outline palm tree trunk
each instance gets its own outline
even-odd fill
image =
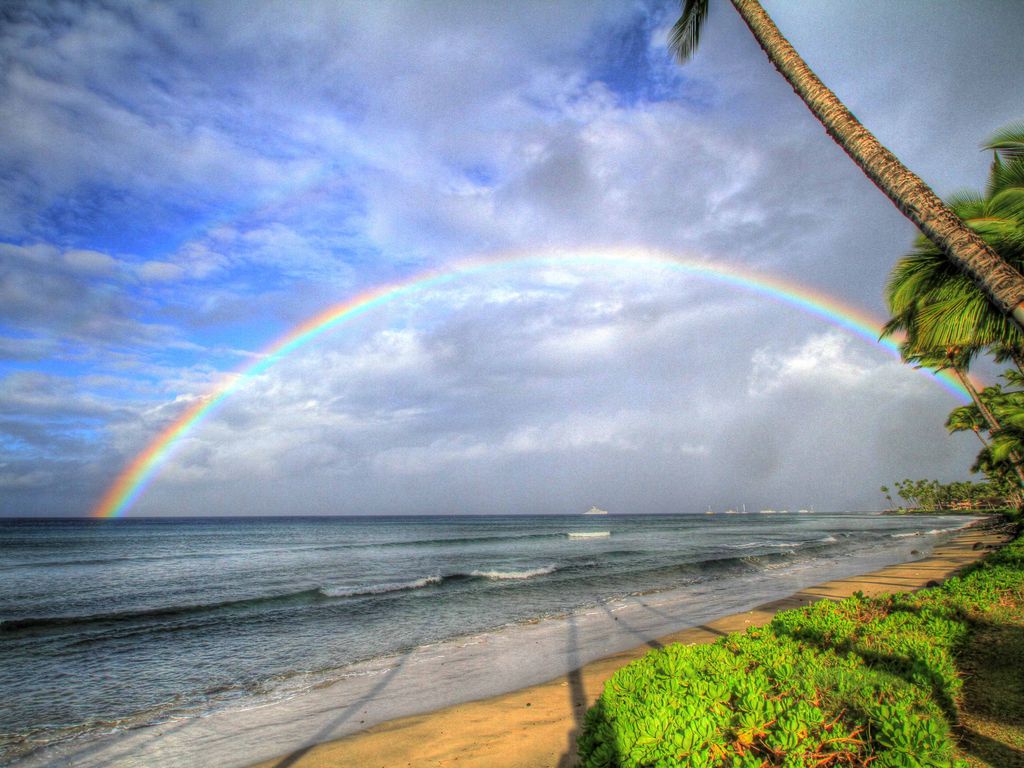
[[[972,278],[1002,312],[1009,314],[1024,331],[1024,276],[1002,259],[947,206],[923,181],[907,168],[869,132],[812,71],[782,34],[757,0],[732,0],[733,4],[774,66],[786,79],[831,136],[879,189],[885,193],[901,212],[941,249],[951,261]]]
[[[1018,351],[1012,351],[1011,354],[1011,358],[1020,373],[1024,374],[1024,357]]]
[[[974,404],[978,409],[989,426],[990,433],[997,431],[1000,427],[998,420],[992,412],[982,400],[976,389],[963,369],[958,366],[954,365],[950,367],[957,379],[968,393]]]

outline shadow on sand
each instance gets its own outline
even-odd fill
[[[307,745],[291,752],[272,764],[272,768],[288,768],[297,762],[320,743],[327,739],[339,726],[351,719],[366,704],[371,701],[382,691],[393,682],[408,658],[407,654],[400,658],[400,662],[390,669],[374,687],[339,712],[336,716],[323,726],[307,740]]]

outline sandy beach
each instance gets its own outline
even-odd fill
[[[840,599],[859,591],[869,595],[916,590],[948,578],[1010,537],[1005,527],[984,520],[943,544],[925,559],[891,566],[867,574],[826,582],[742,613],[725,616],[697,627],[682,630],[626,651],[604,657],[546,683],[420,715],[385,722],[348,737],[307,747],[258,764],[255,768],[325,768],[329,766],[354,766],[369,768],[458,766],[462,768],[565,768],[576,764],[576,735],[584,714],[600,694],[605,682],[617,668],[667,643],[707,643],[727,634],[767,623],[775,613],[822,599]]]

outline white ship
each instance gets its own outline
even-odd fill
[[[583,513],[585,515],[607,515],[608,511],[600,509],[593,505],[589,510]]]

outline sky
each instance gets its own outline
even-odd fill
[[[232,380],[232,392],[167,450],[126,516],[203,515],[573,513],[594,505],[620,513],[700,512],[710,508],[861,510],[885,506],[878,486],[904,478],[966,479],[978,446],[973,435],[947,435],[942,422],[961,399],[931,376],[901,364],[889,351],[787,301],[664,266],[670,257],[783,281],[883,320],[885,275],[913,243],[914,229],[843,154],[772,67],[728,3],[715,0],[695,60],[679,67],[665,48],[678,3],[634,0],[531,2],[132,2],[7,2],[0,15],[0,516],[87,516],[123,470],[184,412]],[[764,6],[810,65],[875,135],[941,195],[983,187],[990,159],[978,146],[997,129],[1023,116],[1024,17],[1017,2],[774,0]],[[313,316],[380,286],[412,282],[414,288],[374,305],[240,378],[276,341]],[[475,273],[451,268],[472,259],[493,260]],[[451,273],[447,280],[416,285],[432,269]]]

